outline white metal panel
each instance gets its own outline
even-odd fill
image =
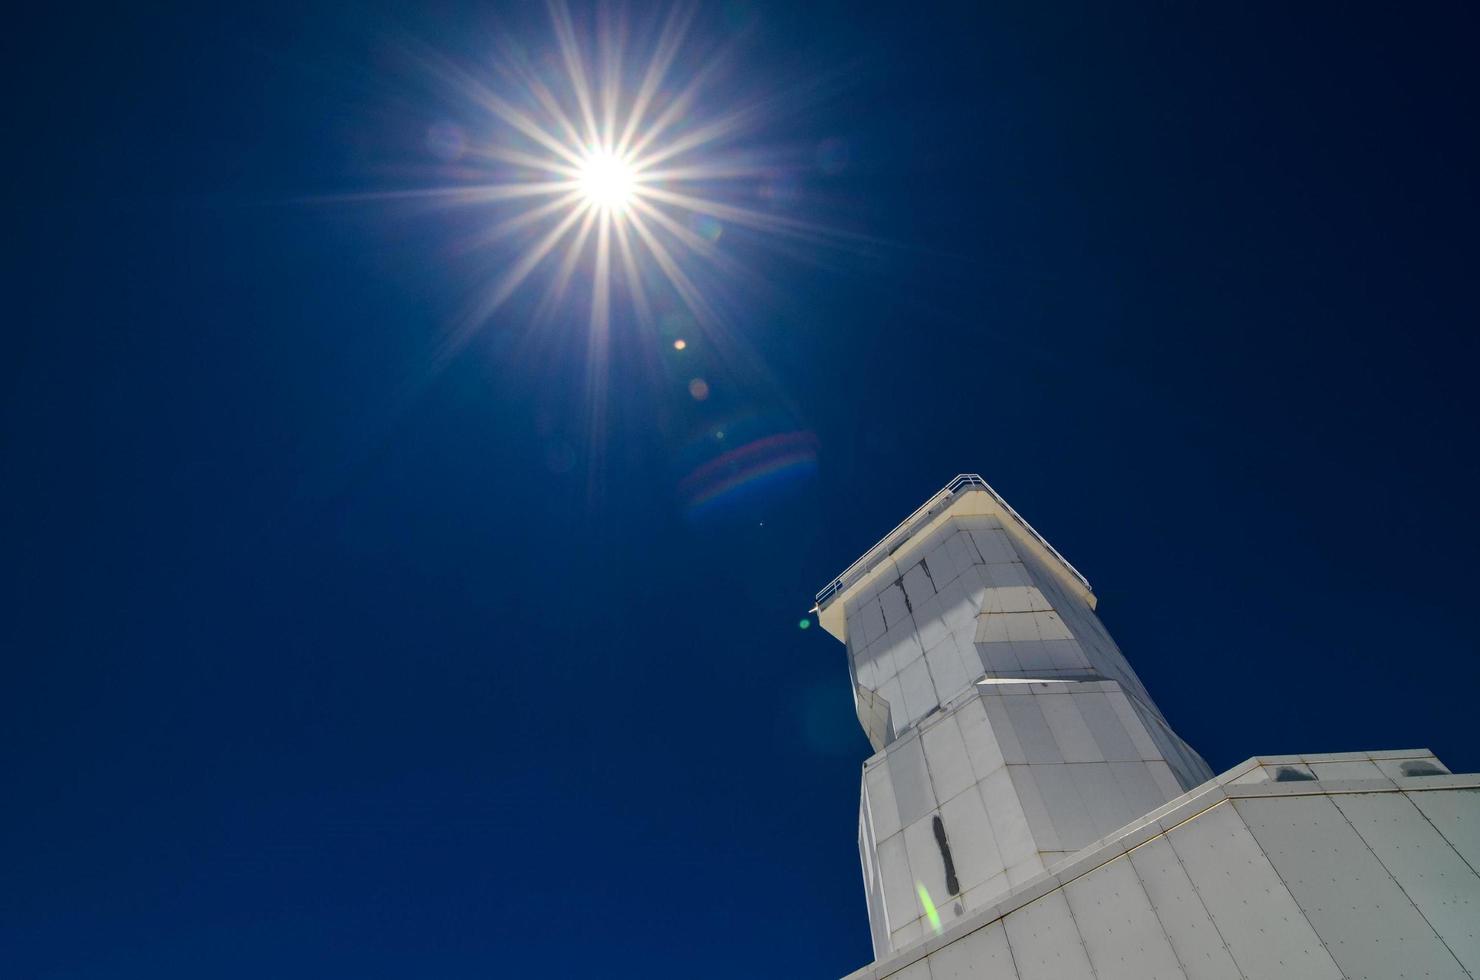
[[[916,889],[923,886],[934,905],[938,907],[946,905],[951,896],[947,890],[944,864],[933,826],[937,814],[932,814],[906,827],[903,834],[914,885]],[[925,914],[925,908],[920,904],[917,892],[914,915]]]
[[[881,841],[878,847],[879,869],[888,929],[891,933],[915,918],[917,914],[913,880],[910,870],[903,831]]]
[[[940,593],[942,618],[948,628],[954,631],[968,624],[973,623],[979,611],[979,595],[981,587],[976,575],[968,570],[947,586]]]
[[[930,966],[925,958],[914,962],[900,970],[888,975],[889,980],[932,980]]]
[[[981,794],[995,837],[997,846],[1005,864],[1010,868],[1035,855],[1038,849],[1008,768],[1003,766],[992,773],[980,783]]]
[[[1009,914],[1003,920],[1012,955],[1022,980],[1094,980],[1094,976],[1077,928],[1061,889],[1057,889]]]
[[[1467,974],[1328,796],[1289,796],[1237,799],[1233,805],[1344,974],[1352,980],[1387,980],[1404,977],[1426,977],[1432,980],[1464,980]]]
[[[974,682],[981,677],[985,672],[982,656],[976,644],[971,641],[969,629],[964,637],[958,634],[953,637],[968,682]]]
[[[936,807],[936,803],[926,767],[923,753],[918,737],[912,734],[898,740],[889,747],[885,759],[885,763],[893,788],[901,825],[908,825]]]
[[[1064,852],[1047,852],[1045,853],[1036,853],[1032,856],[1008,868],[1007,876],[1010,887],[1014,888],[1040,875],[1045,869],[1045,856]]]
[[[923,939],[925,927],[923,919],[915,919],[891,933],[891,948],[898,951]]]
[[[1028,766],[1055,832],[1057,846],[1051,849],[1071,851],[1083,847],[1098,838],[1103,833],[1081,799],[1075,786],[1073,773],[1067,765]],[[1041,836],[1035,833],[1040,839],[1040,850],[1046,849]],[[1114,827],[1104,827],[1106,832]]]
[[[996,738],[988,722],[986,710],[980,698],[972,698],[963,703],[955,715],[975,777],[980,781],[1006,763]]]
[[[1057,834],[1034,777],[1034,769],[1039,767],[1008,765],[1006,769],[1009,775],[1037,851],[1061,851]]]
[[[1128,857],[1142,884],[1188,980],[1239,980],[1241,974],[1176,855],[1164,837],[1158,837],[1132,850]]]
[[[978,640],[972,644],[973,649],[977,650],[987,670],[995,675],[1021,675],[1025,669],[1016,650],[1017,645],[1007,642],[982,641],[978,632]],[[1005,628],[1002,635],[1005,637]]]
[[[950,556],[957,573],[947,581],[952,581],[968,568],[979,563],[979,555],[969,539],[969,532],[959,529],[955,529],[945,540],[943,546]],[[937,580],[938,587],[946,583]]]
[[[1223,802],[1175,828],[1166,835],[1241,971],[1247,978],[1300,978],[1304,980],[1339,980],[1341,972],[1239,816],[1229,804]]]
[[[913,618],[921,647],[927,651],[951,633],[943,620],[940,596],[933,596],[924,604],[915,608],[913,612]]]
[[[1018,977],[1003,924],[999,921],[973,931],[928,956],[931,980],[1008,980]]]
[[[989,725],[1004,758],[1006,764],[1021,764],[1027,761],[1025,753],[1001,696],[995,693],[982,696],[980,700],[989,719]]]
[[[959,575],[961,568],[956,555],[948,545],[950,533],[938,533],[933,535],[929,545],[928,553],[923,560],[937,592],[952,581]]]
[[[1032,612],[1037,630],[1038,638],[1046,641],[1072,639],[1073,635],[1058,613],[1052,611]]]
[[[868,645],[883,635],[886,630],[885,623],[881,607],[877,600],[871,598],[862,603],[856,616],[856,627],[862,637],[862,645]],[[855,623],[850,616],[849,634],[852,635]]]
[[[939,703],[944,703],[968,688],[972,679],[962,661],[953,637],[948,634],[926,652],[925,656],[936,694],[936,698]]]
[[[1023,751],[1027,763],[1055,763],[1064,761],[1053,735],[1033,694],[1002,695],[1000,699],[1004,706],[1013,731]]]
[[[992,903],[1002,898],[1012,888],[1006,871],[994,876],[966,892],[963,903],[968,912],[972,911]]]
[[[1180,793],[1167,794],[1153,777],[1147,763],[1141,762],[1115,762],[1107,764],[1133,815],[1124,822],[1129,822],[1154,810]]]
[[[1128,734],[1143,760],[1161,759],[1162,755],[1146,728],[1145,723],[1130,703],[1124,691],[1112,691],[1107,693],[1107,697],[1113,709],[1121,720]]]
[[[1430,756],[1420,758],[1407,758],[1375,759],[1374,763],[1385,776],[1395,779],[1407,778],[1415,776],[1447,774],[1449,771],[1437,758]]]
[[[1130,861],[1122,856],[1070,882],[1063,889],[1098,980],[1186,980],[1173,949]]]
[[[902,657],[896,658],[895,649],[887,635],[878,638],[867,647],[863,655],[873,660],[879,679],[886,680],[897,675],[904,661]],[[901,654],[907,653],[907,650],[900,650]]]
[[[1309,765],[1317,780],[1323,781],[1369,779],[1381,779],[1386,778],[1381,770],[1370,760],[1350,760],[1348,761],[1322,762],[1310,762]]]
[[[908,665],[923,657],[923,651],[920,646],[912,619],[906,619],[903,623],[891,626],[889,630],[879,642],[887,647],[889,656],[899,671],[903,671]]]
[[[989,529],[972,529],[969,534],[984,564],[1010,563],[1018,560],[1018,556],[1007,533],[999,528]]]
[[[877,763],[865,769],[864,776],[865,802],[875,838],[879,840],[893,835],[902,827],[886,756]]]
[[[902,687],[906,712],[909,722],[918,721],[939,704],[938,698],[925,661],[921,656],[900,671],[900,682]]]
[[[974,784],[976,780],[954,713],[939,718],[922,731],[921,739],[936,799],[940,801],[950,800]]]
[[[936,589],[929,575],[922,564],[917,562],[904,573],[901,582],[902,586],[909,601],[910,606],[916,609],[920,608],[931,598],[936,595]]]
[[[892,631],[900,625],[909,621],[908,610],[903,589],[899,583],[895,582],[886,587],[880,594],[879,598],[887,630]]]
[[[874,868],[866,884],[866,899],[869,918],[871,943],[876,957],[886,952],[888,948],[888,930],[887,917],[883,900],[883,884],[871,859],[871,845],[865,845],[861,842],[860,849],[864,856],[865,868]]]
[[[994,585],[987,585],[984,591],[980,610],[981,614],[998,614],[1006,612],[1023,612],[1028,610],[1022,609],[1004,609],[1002,597],[999,593],[999,589]]]
[[[1404,793],[1375,793],[1369,794],[1338,795],[1331,798],[1461,964],[1473,975],[1480,975],[1480,878],[1460,857]]]
[[[1070,694],[1081,716],[1092,735],[1104,759],[1113,762],[1139,761],[1141,756],[1128,734],[1123,723],[1109,702],[1107,694],[1100,692],[1075,692]]]
[[[1480,789],[1463,788],[1451,790],[1435,790],[1411,792],[1406,794],[1433,824],[1449,843],[1474,868],[1480,871]]]
[[[1144,763],[1149,774],[1159,787],[1166,800],[1171,800],[1183,794],[1184,790],[1180,782],[1166,761],[1155,759]]]
[[[1034,580],[1024,564],[1015,561],[994,563],[983,567],[988,581],[995,587],[1033,586]]]
[[[1006,643],[1010,639],[1008,627],[1008,621],[1011,615],[1025,615],[1022,614],[985,613],[977,617],[974,642],[984,644],[996,645]]]
[[[1146,811],[1134,810],[1126,798],[1110,766],[1104,763],[1071,763],[1063,767],[1069,772],[1075,790],[1089,815],[1095,840],[1128,823]]]
[[[1065,762],[1105,762],[1105,755],[1099,748],[1093,734],[1076,706],[1074,697],[1067,691],[1063,693],[1044,693],[1036,696],[1036,701],[1046,720]]]
[[[1091,665],[1079,641],[1072,639],[1067,640],[1059,640],[1039,641],[1039,647],[1044,664],[1058,670],[1086,671],[1090,669]]]
[[[1046,637],[1042,635],[1038,618],[1042,614],[1025,612],[1023,613],[1004,613],[1000,615],[1006,624],[1008,639],[1012,641],[1038,641],[1048,638],[1053,638],[1057,639],[1066,637]]]
[[[1017,613],[1051,609],[1051,606],[1036,587],[1029,585],[998,585],[988,569],[988,577],[993,579],[993,585],[987,588],[982,607],[983,611]]]
[[[897,734],[905,728],[907,723],[907,716],[901,683],[896,676],[887,678],[878,688],[878,697],[888,706],[890,724],[893,731]]]
[[[1028,641],[1017,640],[995,645],[997,647],[1005,647],[1020,666],[1022,676],[1040,676],[1052,668],[1049,647],[1043,642],[1037,639]],[[994,646],[987,646],[983,649],[994,650]]]
[[[1005,871],[1006,866],[998,849],[993,830],[980,794],[973,788],[944,804],[941,811],[961,889],[964,893],[984,881]]]

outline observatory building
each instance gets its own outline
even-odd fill
[[[858,718],[876,753],[863,765],[858,839],[875,959],[848,980],[1224,980],[1276,978],[1480,978],[1480,775],[1453,775],[1426,749],[1253,758],[1217,776],[1174,731],[1095,613],[1096,599],[1086,579],[981,479],[960,475],[817,595],[819,624],[846,646]]]

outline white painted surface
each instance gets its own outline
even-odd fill
[[[1075,856],[1058,876],[1040,874],[1023,880],[996,904],[968,901],[965,917],[943,907],[940,939],[919,918],[894,933],[894,943],[906,951],[854,974],[852,980],[877,980],[892,976],[1023,978],[1184,978],[1195,980],[1254,978],[1466,976],[1459,962],[1443,954],[1470,955],[1474,917],[1464,914],[1479,878],[1414,801],[1459,827],[1480,818],[1480,777],[1454,777],[1424,790],[1382,779],[1334,784],[1336,791],[1317,783],[1252,785],[1238,782],[1239,766],[1173,806],[1144,833],[1134,823],[1121,833],[1129,853],[1113,838]]]
[[[962,891],[967,892],[988,880],[1004,873],[1006,868],[980,793],[973,787],[943,805],[941,812]]]
[[[1480,877],[1458,854],[1411,800],[1409,794],[1392,793],[1342,794],[1330,798],[1463,967],[1472,975],[1480,975]]]
[[[1068,883],[1063,890],[1098,980],[1187,980],[1134,867],[1126,857],[1112,861]]]
[[[921,740],[936,798],[943,801],[952,799],[975,784],[976,780],[955,715],[951,714],[941,718],[923,730]]]
[[[847,646],[859,718],[877,751],[861,781],[859,852],[879,963],[859,975],[927,980],[962,977],[1231,980],[1236,977],[1462,977],[1480,967],[1480,786],[1451,775],[1424,750],[1265,757],[1219,777],[1174,733],[1096,614],[1088,584],[994,493],[974,485],[937,500],[894,533],[822,601],[818,620]],[[944,936],[926,925],[916,885],[924,885],[940,911]],[[958,895],[949,894],[937,817],[955,870]]]
[[[1092,969],[1062,890],[1057,890],[1007,915],[1004,924],[1018,976],[1023,980],[1094,980]]]
[[[938,907],[945,905],[951,896],[947,890],[943,860],[933,833],[934,813],[906,827],[903,833],[916,896],[909,919],[924,915],[926,911],[921,903],[918,889],[923,886],[931,901]],[[908,920],[902,919],[897,922],[891,919],[890,926],[896,928]]]
[[[1241,975],[1219,933],[1170,844],[1163,837],[1151,840],[1131,851],[1127,856],[1158,917],[1188,980],[1239,980]]]
[[[1354,980],[1391,980],[1395,978],[1430,978],[1434,980],[1469,980],[1460,964],[1329,797],[1320,796],[1244,798],[1232,803],[1345,976]]]
[[[1200,898],[1216,924],[1233,957],[1243,973],[1250,978],[1298,977],[1313,980],[1337,980],[1342,974],[1264,854],[1231,805],[1224,802],[1178,827],[1166,835]]]
[[[943,948],[928,959],[931,980],[993,980],[1016,976],[1013,958],[1008,946],[1006,931],[1001,922],[993,922],[985,927],[975,930],[956,942]]]
[[[1480,871],[1480,789],[1460,789],[1452,791],[1426,791],[1409,793],[1409,798],[1474,870]]]

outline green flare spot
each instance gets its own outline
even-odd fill
[[[810,628],[811,624],[810,618],[802,618],[798,624],[799,628],[804,630]]]
[[[921,905],[924,909],[932,930],[938,936],[942,931],[939,913],[931,899],[927,890],[923,883],[917,882],[917,894]]]

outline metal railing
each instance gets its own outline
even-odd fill
[[[816,596],[815,612],[852,585],[887,558],[920,527],[927,523],[952,502],[958,494],[978,490],[986,492],[1018,523],[1074,576],[1087,589],[1091,588],[1086,578],[1023,518],[977,473],[959,474],[819,592]]]

